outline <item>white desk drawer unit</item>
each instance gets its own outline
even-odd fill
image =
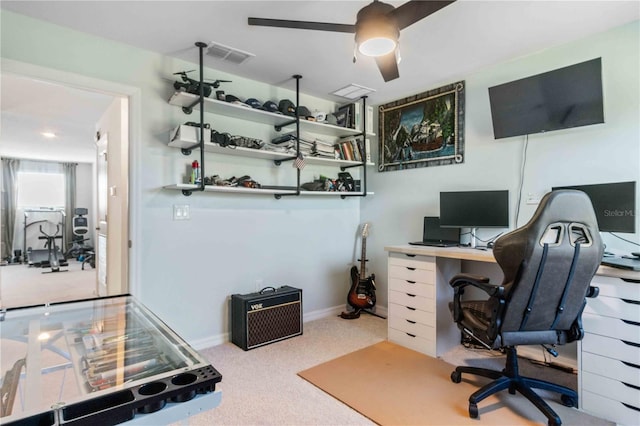
[[[586,335],[580,343],[580,406],[584,411],[605,419],[624,425],[640,425],[640,283],[626,281],[620,278],[596,276],[592,283],[600,289],[598,298],[589,299],[583,315],[583,324]]]
[[[409,256],[399,253],[390,253],[388,265],[388,336],[389,340],[422,353],[436,357],[436,304],[435,293],[436,273],[435,258],[430,256]]]

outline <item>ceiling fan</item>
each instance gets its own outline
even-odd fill
[[[399,77],[398,64],[399,57],[398,42],[401,30],[449,5],[455,1],[423,1],[415,0],[409,1],[396,8],[389,4],[375,0],[370,4],[358,11],[355,25],[344,24],[248,17],[248,25],[316,30],[336,32],[355,33],[355,40],[358,51],[364,55],[374,57],[385,82],[390,81]],[[354,63],[356,57],[354,52]]]

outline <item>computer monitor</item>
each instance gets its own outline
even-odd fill
[[[453,227],[460,228],[465,227],[472,228],[471,233],[471,246],[475,248],[475,228],[509,228],[509,199],[508,190],[492,190],[488,191],[467,191],[445,192],[440,192],[440,227]]]
[[[612,232],[635,233],[636,211],[636,181],[622,182],[598,184],[565,186],[553,187],[552,190],[565,189],[575,189],[585,192],[590,198],[595,211],[599,229],[602,232]]]

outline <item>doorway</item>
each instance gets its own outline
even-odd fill
[[[67,258],[58,272],[49,266],[30,265],[26,253],[19,253],[21,263],[6,262],[6,248],[3,255],[3,265],[0,269],[0,308],[11,308],[129,293],[129,170],[130,100],[133,91],[129,88],[125,90],[114,84],[43,69],[18,62],[3,65],[2,78],[10,78],[13,84],[20,79],[22,91],[14,95],[17,99],[8,99],[13,94],[7,88],[16,86],[3,84],[2,101],[2,142],[0,146],[0,156],[39,164],[74,163],[83,171],[76,176],[75,207],[87,210],[87,246],[95,257],[106,260],[102,272],[105,284],[101,290],[98,281],[98,262],[85,262],[83,257]],[[30,127],[34,122],[19,111],[51,109],[53,105],[38,105],[38,97],[23,85],[33,85],[35,92],[46,93],[50,90],[56,90],[54,113],[44,114],[39,118],[39,124],[53,128],[58,124],[65,134],[45,145],[37,146],[38,138]],[[117,165],[116,171],[107,167],[105,192],[106,208],[101,216],[98,210],[98,161],[100,150],[96,142],[100,133],[118,146],[109,150],[110,164]],[[79,107],[85,110],[98,109],[98,117],[91,122],[83,123],[65,119],[64,112],[72,112]],[[45,208],[43,222],[45,226],[65,222],[45,210],[60,210],[61,206],[37,205]],[[65,252],[72,241],[71,237],[51,239],[60,252]],[[14,238],[30,220],[23,220],[23,205],[14,224]],[[74,127],[82,127],[86,133],[82,136],[84,146],[68,137]],[[38,242],[45,245],[48,241],[26,234],[33,246]],[[107,219],[111,222],[109,234],[98,230]],[[69,211],[68,203],[63,215],[70,220],[77,211]],[[11,247],[10,256],[16,257],[15,248],[22,246],[19,241]],[[106,239],[100,244],[99,235],[103,235]],[[30,227],[39,231],[38,225]],[[55,234],[50,229],[44,233]],[[108,251],[116,254],[107,256]]]

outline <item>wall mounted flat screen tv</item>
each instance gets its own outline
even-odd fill
[[[440,192],[440,226],[444,227],[495,228],[493,227],[505,228],[509,227],[509,203],[508,190],[499,190],[495,191],[474,191]]]
[[[566,189],[576,189],[585,192],[590,198],[595,211],[599,229],[602,232],[612,232],[635,233],[636,209],[636,182],[632,181],[628,182],[622,182],[598,184],[555,187],[551,190]]]
[[[600,123],[604,122],[601,58],[591,60],[489,88],[490,106],[495,139],[545,132]]]

